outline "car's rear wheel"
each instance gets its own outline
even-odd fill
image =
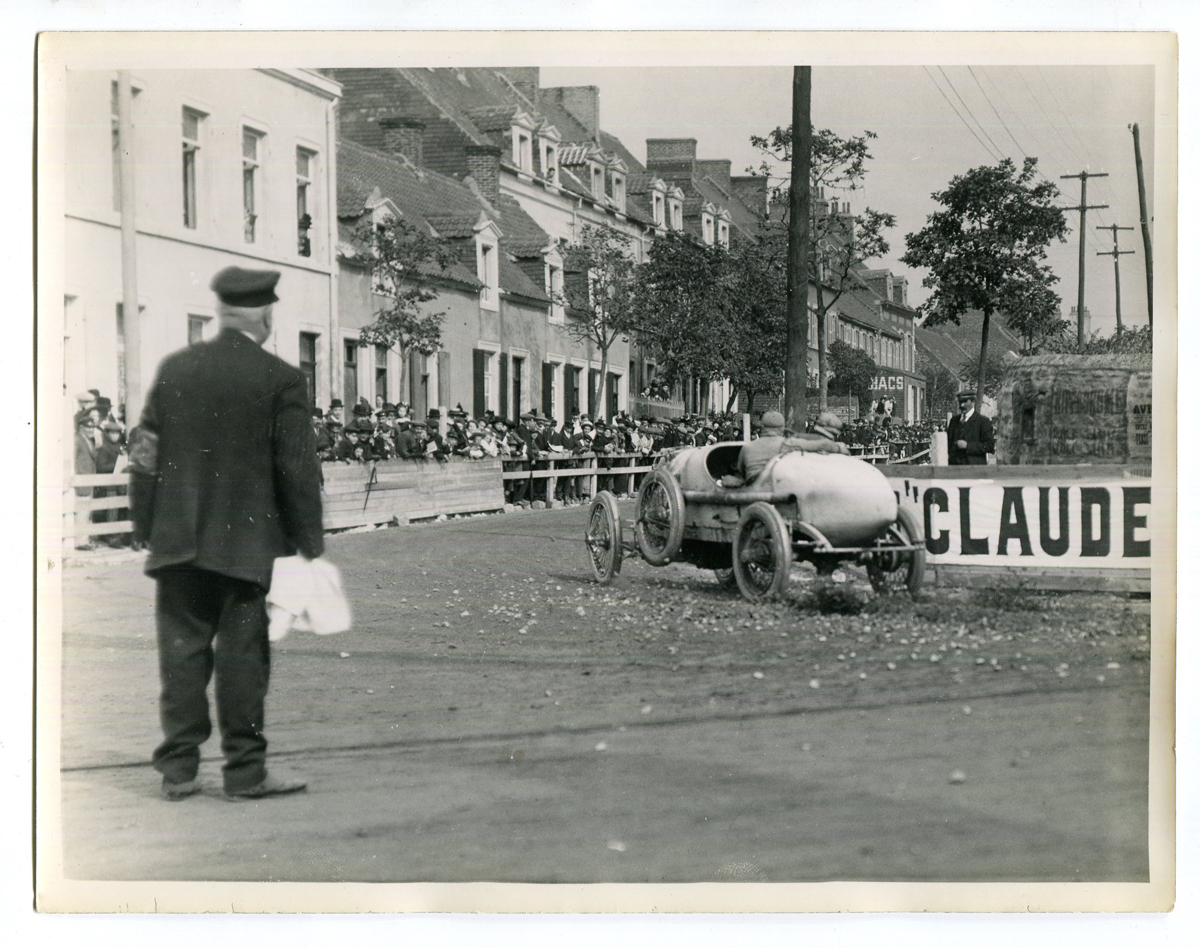
[[[665,469],[660,467],[649,473],[638,491],[635,507],[635,539],[639,553],[652,566],[665,566],[676,557],[682,544],[684,531],[684,501],[682,492],[675,478]]]
[[[786,588],[792,563],[792,549],[787,525],[775,507],[765,502],[755,502],[743,511],[736,527],[733,544],[733,568],[738,587],[746,600],[754,602],[783,595]]]
[[[909,508],[900,507],[896,522],[888,527],[880,542],[879,548],[868,555],[867,568],[868,577],[876,593],[882,596],[892,596],[906,591],[911,595],[917,595],[923,583],[926,554],[922,532],[916,516]],[[889,550],[889,546],[917,546],[916,551]]]
[[[600,584],[607,585],[619,574],[623,555],[622,525],[616,499],[610,491],[600,491],[593,500],[585,533],[585,540],[594,577]]]

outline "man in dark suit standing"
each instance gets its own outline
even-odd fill
[[[992,422],[975,409],[975,392],[963,391],[958,396],[959,413],[953,416],[947,428],[948,458],[950,465],[987,465],[987,455],[995,452],[995,440]]]
[[[160,715],[164,739],[153,755],[154,767],[163,774],[162,793],[170,801],[196,794],[200,747],[212,731],[205,686],[213,673],[224,763],[223,784],[228,799],[260,799],[304,790],[306,784],[269,775],[265,766],[264,705],[269,673],[268,623],[265,605],[275,558],[297,553],[311,560],[323,554],[320,476],[304,378],[299,371],[261,348],[272,330],[272,310],[279,273],[227,267],[210,284],[219,299],[220,335],[168,356],[161,364],[131,449],[131,509],[136,541],[150,546],[145,571],[157,581],[156,614],[161,684]]]

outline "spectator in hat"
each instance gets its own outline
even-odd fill
[[[343,403],[340,399],[335,398],[331,400],[329,409],[326,415],[327,420],[333,418],[339,422],[344,424],[345,420],[344,416]]]
[[[131,447],[131,509],[136,541],[150,544],[145,569],[157,582],[157,634],[161,679],[160,720],[164,738],[152,755],[166,800],[181,800],[196,793],[200,748],[213,729],[205,689],[215,673],[225,796],[231,800],[261,800],[306,789],[304,781],[283,779],[266,768],[265,707],[271,653],[265,600],[276,558],[297,554],[311,560],[323,555],[321,476],[309,414],[306,380],[298,369],[262,349],[271,333],[279,272],[228,267],[215,276],[210,286],[218,298],[219,336],[172,354],[161,363]]]
[[[397,427],[398,429],[395,441],[396,456],[401,459],[412,460],[423,457],[423,446],[414,430],[413,422],[408,418],[398,419]]]
[[[333,441],[325,422],[324,416],[320,408],[314,407],[310,412],[315,445],[318,457],[325,461],[333,445]]]
[[[341,419],[331,411],[326,420],[326,427],[331,443],[326,459],[336,461],[348,461],[353,448],[353,441],[347,434]]]
[[[948,460],[950,465],[987,465],[987,455],[995,452],[995,438],[992,421],[976,409],[976,392],[967,390],[958,394],[958,413],[952,417],[947,428]]]
[[[116,420],[110,417],[106,419],[101,428],[103,441],[95,453],[95,474],[123,474],[128,468],[128,458],[124,442],[124,430]],[[116,522],[127,519],[128,513],[124,508],[110,509],[93,511],[92,521],[101,523]],[[94,498],[103,498],[126,495],[127,488],[121,485],[95,486],[93,493]],[[101,536],[101,542],[111,545],[123,545],[128,538],[120,533]]]

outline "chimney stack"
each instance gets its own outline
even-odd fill
[[[392,153],[406,158],[415,165],[419,166],[423,165],[423,142],[425,127],[423,122],[413,119],[390,117],[380,119],[379,124],[384,144],[384,149]]]
[[[501,149],[493,145],[468,145],[465,150],[468,174],[473,178],[482,196],[494,207],[498,204],[499,190],[499,168]]]
[[[540,95],[551,97],[586,129],[591,140],[599,145],[600,139],[600,119],[599,88],[595,86],[576,86],[572,87],[554,87],[540,90]]]
[[[719,160],[696,160],[696,168],[698,173],[707,176],[715,182],[728,194],[732,194],[731,177],[731,160],[717,159]]]
[[[656,139],[646,139],[647,155],[647,166],[661,163],[694,162],[696,158],[696,139],[690,138]]]

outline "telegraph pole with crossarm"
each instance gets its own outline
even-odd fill
[[[1081,196],[1080,205],[1063,209],[1078,211],[1080,215],[1080,230],[1077,320],[1077,340],[1080,345],[1084,344],[1085,296],[1085,281],[1086,228],[1085,221],[1087,210],[1108,208],[1107,204],[1088,205],[1086,200],[1087,182],[1090,177],[1106,177],[1108,173],[1091,173],[1085,170],[1078,174],[1070,175],[1061,175],[1060,179],[1072,179],[1077,178],[1081,180]]]
[[[1109,251],[1098,251],[1097,256],[1112,256],[1114,260],[1114,271],[1116,302],[1116,333],[1119,338],[1122,333],[1121,300],[1119,261],[1119,255],[1133,254],[1134,250],[1119,250],[1117,231],[1131,231],[1135,229],[1131,226],[1120,226],[1113,224],[1105,226],[1101,225],[1096,228],[1102,231],[1112,231],[1113,249]]]

